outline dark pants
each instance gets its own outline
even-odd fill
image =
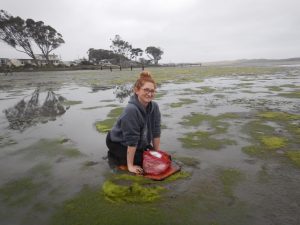
[[[122,165],[126,165],[127,167],[127,146],[125,146],[118,142],[115,142],[111,141],[110,137],[110,133],[108,133],[106,139],[106,144],[109,150],[108,153],[108,157],[110,164],[113,164],[118,166]],[[137,165],[142,166],[143,158],[143,150],[139,149],[137,149],[135,153],[134,160],[134,165]]]

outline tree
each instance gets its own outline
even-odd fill
[[[64,41],[61,34],[56,31],[55,29],[50,26],[46,25],[41,21],[36,22],[31,19],[27,19],[26,21],[19,17],[15,17],[9,14],[6,11],[2,10],[0,12],[0,39],[17,50],[26,54],[34,60],[36,65],[38,65],[37,60],[33,51],[33,44],[35,43],[41,51],[45,58],[49,64],[49,55],[52,51],[60,46]]]
[[[131,51],[132,47],[128,42],[121,39],[120,35],[115,35],[115,37],[116,38],[112,39],[111,38],[112,44],[110,47],[115,54],[118,54],[127,58]],[[120,58],[120,65],[121,63],[121,56]]]
[[[136,62],[138,56],[142,56],[143,52],[143,50],[139,48],[132,48],[131,51],[130,57],[131,59],[135,59]]]
[[[115,54],[113,51],[102,49],[98,49],[90,48],[87,53],[88,53],[89,61],[92,61],[98,63],[102,60],[107,59],[112,59],[119,58],[119,55]]]
[[[161,59],[161,54],[162,56],[164,52],[158,47],[150,46],[146,48],[145,52],[146,52],[148,57],[152,60],[154,61],[155,65],[157,65],[159,60]]]
[[[35,21],[31,19],[27,19],[26,21],[26,25],[32,38],[39,48],[44,56],[48,64],[50,63],[49,56],[49,55],[54,49],[58,48],[61,44],[65,43],[63,39],[62,40],[62,35],[55,30],[55,29],[48,25],[45,25],[44,22],[40,21],[35,22]]]
[[[3,10],[1,10],[0,13],[0,39],[17,50],[17,51],[22,52],[26,54],[34,60],[36,65],[38,65],[35,55],[33,51],[32,42],[34,40],[32,40],[30,32],[26,25],[26,23],[22,18],[18,17],[14,17]]]

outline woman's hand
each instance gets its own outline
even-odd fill
[[[140,166],[134,165],[133,166],[129,166],[128,169],[130,172],[135,173],[139,175],[142,175],[143,174],[143,170]]]

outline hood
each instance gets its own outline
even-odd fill
[[[131,96],[128,103],[133,104],[141,111],[143,115],[146,115],[147,113],[151,113],[153,110],[152,102],[150,102],[146,108],[139,102],[138,98],[139,97],[135,94]]]

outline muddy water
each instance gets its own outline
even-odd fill
[[[164,128],[162,132],[161,148],[168,151],[180,162],[181,157],[193,158],[199,162],[199,166],[195,167],[183,164],[183,170],[191,173],[191,177],[186,180],[178,181],[176,185],[171,186],[169,195],[173,196],[169,201],[160,203],[162,207],[175,210],[166,210],[174,224],[286,224],[295,225],[300,224],[300,168],[288,161],[284,154],[285,149],[277,149],[275,154],[271,153],[264,157],[249,155],[242,151],[243,147],[251,145],[251,136],[244,130],[247,123],[256,119],[259,112],[270,111],[283,112],[300,116],[300,103],[299,96],[288,97],[281,94],[299,92],[300,88],[300,68],[290,68],[274,74],[230,75],[206,78],[199,82],[164,83],[159,86],[157,102],[160,106]],[[75,76],[67,82],[57,78],[57,74],[53,73],[40,74],[43,80],[37,85],[29,84],[32,74],[14,75],[10,79],[11,87],[3,87],[0,91],[0,144],[1,148],[0,155],[0,211],[1,224],[32,224],[37,221],[41,224],[49,224],[56,209],[66,200],[74,197],[84,186],[101,187],[107,175],[112,172],[105,158],[107,149],[105,145],[105,134],[97,132],[95,123],[106,119],[108,114],[112,109],[125,106],[129,98],[124,95],[122,99],[115,97],[121,89],[104,82],[106,88],[97,89],[84,78],[77,83],[78,70]],[[73,103],[64,106],[66,110],[63,114],[37,120],[22,129],[12,129],[4,111],[13,107],[23,99],[27,103],[38,86],[42,87],[39,96],[39,105],[44,102],[50,87],[57,96],[62,96]],[[224,144],[220,149],[214,150],[203,147],[193,148],[185,147],[180,139],[187,133],[201,130],[210,132],[214,130],[208,120],[192,127],[181,124],[185,117],[197,113],[217,117],[226,113],[233,113],[238,116],[231,118],[221,118],[221,122],[226,122],[226,131],[213,134],[216,139],[231,139],[233,144]],[[219,171],[234,169],[243,174],[244,179],[232,188],[233,195],[222,195]],[[285,129],[275,121],[267,121],[284,135]],[[299,142],[295,142],[293,146],[294,150],[300,150]],[[183,102],[177,108],[170,103]],[[183,99],[195,100],[185,105]],[[190,202],[191,208],[188,212],[184,209]],[[300,127],[300,120],[292,121]],[[68,72],[67,76],[72,77],[72,72]],[[182,212],[181,217],[175,212]],[[106,73],[104,79],[109,80]],[[121,73],[113,76],[121,77]],[[211,193],[208,189],[217,191]],[[83,77],[85,72],[81,72]]]

